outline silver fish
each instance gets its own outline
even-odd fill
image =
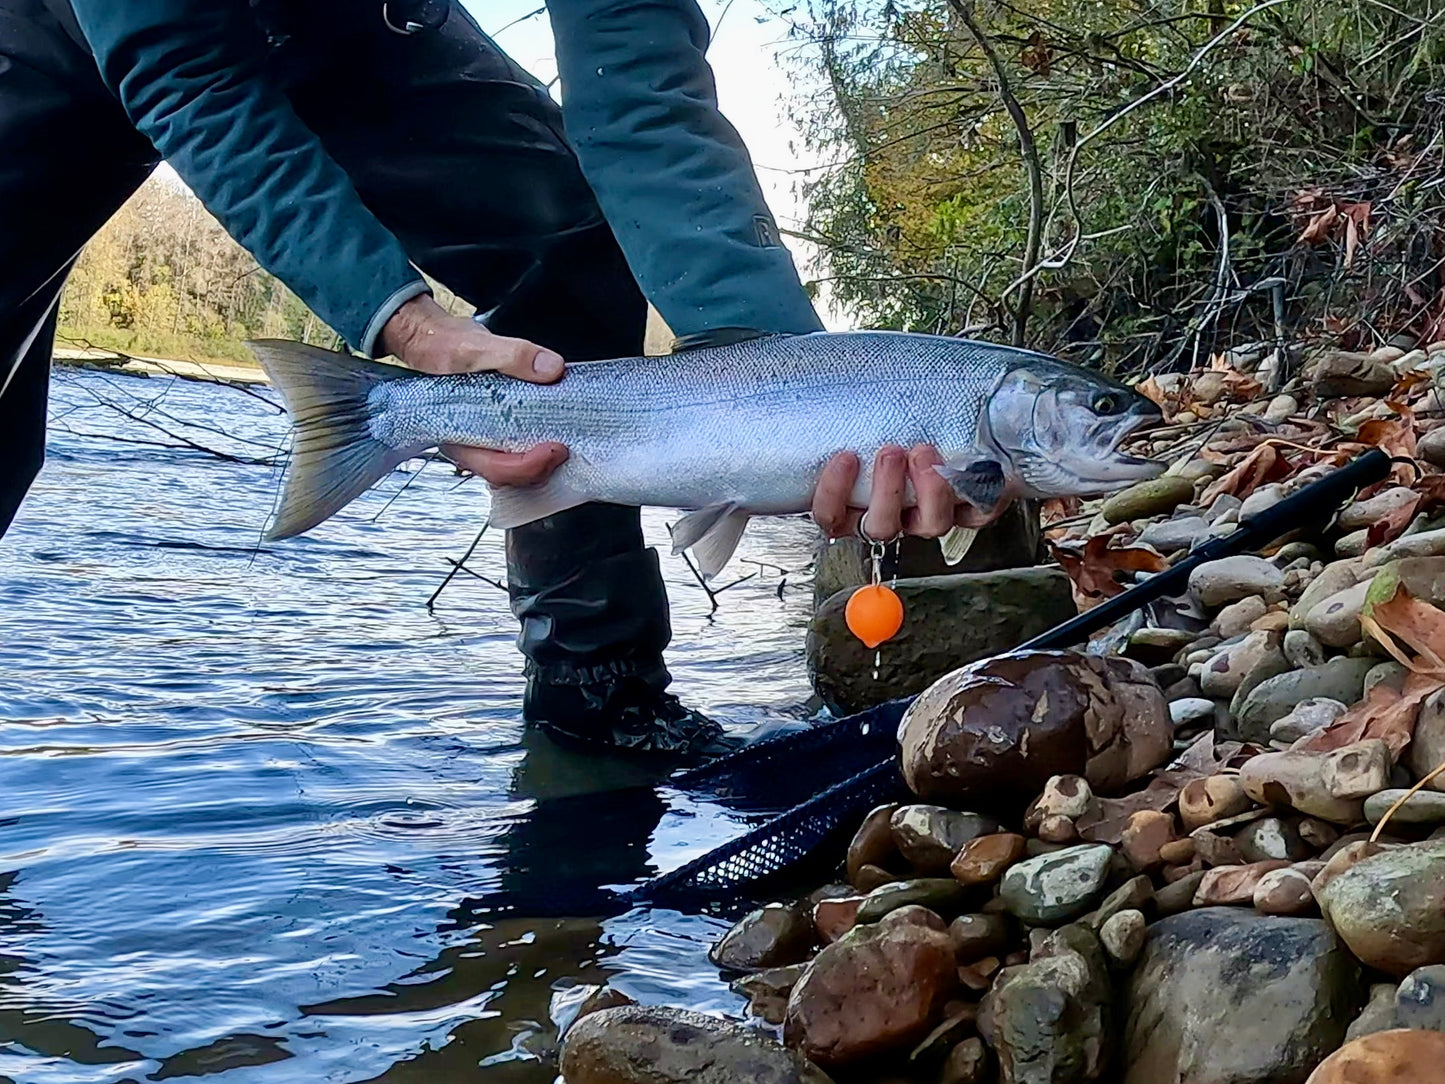
[[[433,376],[280,340],[250,344],[289,408],[296,432],[282,500],[268,538],[298,535],[328,518],[405,460],[439,444],[464,444],[515,452],[546,440],[566,444],[571,455],[544,485],[492,489],[491,524],[511,528],[589,501],[690,510],[673,528],[673,552],[691,548],[704,575],[715,575],[726,564],[752,515],[793,514],[809,509],[819,469],[837,451],[854,451],[865,464],[850,503],[867,505],[873,456],[884,444],[932,444],[946,461],[937,468],[961,498],[987,510],[1014,498],[1099,494],[1160,473],[1163,465],[1120,453],[1121,441],[1160,417],[1157,406],[1122,384],[1040,353],[948,337],[873,331],[773,336],[661,358],[638,358],[571,364],[560,383],[545,387],[487,373]]]

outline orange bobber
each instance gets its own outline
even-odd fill
[[[845,620],[848,627],[868,648],[875,648],[896,635],[902,625],[904,614],[903,605],[897,593],[888,587],[880,584],[871,584],[859,588],[850,596],[845,609]]]

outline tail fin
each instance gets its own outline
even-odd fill
[[[293,423],[293,445],[279,509],[265,536],[269,541],[297,535],[323,522],[420,449],[396,449],[372,437],[368,396],[374,388],[388,381],[416,376],[412,371],[289,341],[267,340],[247,343],[282,396]]]

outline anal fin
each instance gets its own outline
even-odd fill
[[[559,475],[555,474],[541,484],[521,486],[492,486],[489,525],[503,529],[514,528],[587,503],[590,498],[567,485]]]
[[[708,506],[685,516],[671,529],[674,553],[690,548],[695,556],[699,574],[707,581],[722,570],[732,556],[750,519],[750,514],[731,504]]]
[[[993,460],[986,459],[975,462],[964,468],[947,465],[939,465],[934,468],[950,484],[956,495],[982,509],[991,510],[999,503],[1006,487],[1006,480],[1002,465]]]

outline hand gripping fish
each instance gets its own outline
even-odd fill
[[[492,488],[491,524],[509,529],[590,501],[688,510],[673,529],[673,552],[691,549],[704,576],[717,574],[733,553],[750,516],[806,512],[822,465],[838,451],[855,451],[864,465],[850,503],[867,506],[873,457],[883,445],[933,444],[946,462],[936,468],[961,498],[990,511],[1006,499],[1106,493],[1160,473],[1163,465],[1120,453],[1121,441],[1161,416],[1155,404],[1120,383],[1042,354],[983,342],[910,333],[865,331],[772,336],[660,358],[634,358],[571,364],[559,384],[537,385],[490,373],[434,376],[275,339],[250,344],[286,403],[296,432],[281,505],[267,536],[274,540],[300,534],[328,518],[404,461],[442,443],[515,451],[549,440],[567,445],[571,456],[543,485]]]

